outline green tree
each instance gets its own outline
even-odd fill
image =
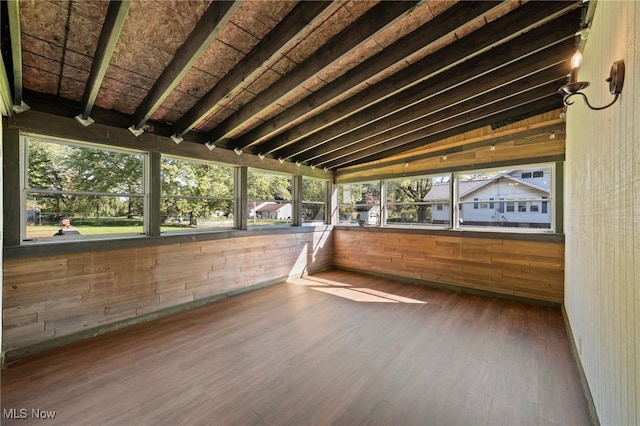
[[[393,181],[388,185],[389,190],[389,197],[390,201],[397,203],[422,203],[433,186],[433,182],[431,178],[408,178],[403,180]],[[425,223],[429,217],[430,211],[430,206],[422,204],[416,205],[416,211],[418,223]]]

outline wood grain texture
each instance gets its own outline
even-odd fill
[[[334,229],[334,266],[371,273],[386,274],[421,281],[445,284],[562,304],[564,279],[564,243],[558,242],[523,241],[516,240],[416,234],[395,232],[391,229],[386,232],[370,232],[355,230]]]
[[[556,309],[408,284],[342,271],[328,271],[234,297],[191,311],[125,329],[18,361],[2,371],[3,409],[35,407],[57,412],[51,425],[99,424],[104,425],[142,424],[165,425],[188,424],[346,424],[415,425],[419,424],[528,425],[587,425],[588,421],[560,312]],[[3,419],[3,425],[32,424],[43,421],[31,418],[23,420]],[[369,302],[355,301],[357,294],[370,296]]]
[[[267,282],[274,282],[312,270],[322,269],[331,266],[332,258],[331,241],[327,232],[283,234],[237,238],[141,248],[95,251],[73,254],[4,260],[3,293],[3,351],[13,350],[113,323]]]

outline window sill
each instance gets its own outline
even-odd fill
[[[465,238],[477,238],[532,241],[557,242],[564,242],[565,238],[564,234],[554,233],[541,233],[483,230],[468,230],[419,227],[394,227],[388,226],[382,227],[373,225],[369,226],[337,225],[332,229],[340,231],[361,232],[377,232],[386,233],[409,234],[435,235],[444,236],[452,236]]]
[[[3,251],[3,258],[22,258],[40,256],[60,255],[85,252],[123,249],[128,248],[141,248],[176,244],[228,239],[266,235],[308,233],[330,231],[334,228],[330,225],[321,225],[317,226],[294,226],[263,228],[247,230],[240,230],[230,229],[212,232],[199,232],[154,236],[139,235],[124,238],[78,239],[61,241],[31,242],[18,246],[4,246]]]

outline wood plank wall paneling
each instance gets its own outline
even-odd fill
[[[5,259],[3,282],[3,351],[9,351],[140,316],[184,304],[235,291],[258,284],[272,282],[331,266],[333,260],[330,233],[322,232],[264,235],[140,248],[89,252],[45,257]]]
[[[438,283],[556,303],[563,302],[564,268],[564,242],[547,242],[432,235],[386,232],[360,232],[334,229],[334,266],[367,272],[398,276],[413,280]]]

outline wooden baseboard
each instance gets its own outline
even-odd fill
[[[587,412],[590,420],[591,426],[600,426],[600,424],[596,409],[590,389],[579,354],[566,310],[563,304],[561,309],[567,333],[571,351],[578,375],[579,380],[583,393],[587,407]]]

